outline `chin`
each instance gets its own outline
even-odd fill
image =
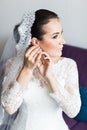
[[[62,51],[58,52],[59,51],[56,52],[52,55],[49,56],[54,57],[55,57],[55,58],[63,56],[62,55]]]
[[[62,56],[62,52],[59,52],[57,56],[60,57]]]

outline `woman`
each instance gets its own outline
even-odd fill
[[[78,72],[76,62],[71,59],[63,57],[62,56],[62,50],[65,43],[65,41],[62,35],[62,26],[59,18],[58,15],[51,11],[43,9],[39,9],[41,10],[38,10],[34,13],[26,13],[21,22],[14,30],[16,40],[18,43],[16,46],[17,51],[17,55],[13,59],[8,61],[5,73],[6,75],[3,82],[2,103],[4,108],[9,114],[13,114],[14,113],[19,109],[19,113],[18,113],[17,117],[11,127],[11,130],[59,130],[57,129],[64,130],[68,130],[68,128],[63,119],[62,115],[62,111],[64,111],[68,116],[72,118],[76,116],[78,113],[80,109],[81,103],[79,92],[78,83]]]

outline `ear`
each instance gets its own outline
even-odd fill
[[[33,45],[39,45],[38,39],[34,37],[31,39],[32,46]]]

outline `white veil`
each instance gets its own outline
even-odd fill
[[[23,65],[24,58],[24,54],[27,48],[31,43],[31,28],[34,22],[35,18],[35,12],[26,12],[23,17],[21,22],[17,25],[15,27],[13,31],[13,33],[10,37],[5,45],[0,61],[0,129],[3,130],[8,130],[11,128],[7,126],[9,124],[7,123],[11,123],[9,125],[11,124],[14,119],[17,114],[17,113],[11,116],[7,114],[1,104],[1,92],[4,87],[4,91],[8,87],[10,83],[15,81]],[[13,57],[14,57],[14,61],[13,62],[10,70],[7,76],[6,77],[5,83],[3,87],[2,86],[2,82],[3,82],[5,66],[8,59],[12,58]],[[12,74],[14,73],[14,75]],[[14,72],[13,71],[14,69]]]
[[[7,60],[11,58],[16,56],[16,48],[15,47],[17,43],[16,44],[16,39],[14,37],[14,33],[12,33],[10,37],[9,35],[9,38],[5,44],[3,52],[0,59],[0,129],[2,130],[6,130],[4,129],[9,130],[9,126],[11,121],[12,123],[12,120],[11,116],[8,115],[3,108],[1,104],[1,96],[2,88],[2,84],[4,77],[4,73]]]
[[[6,43],[2,54],[0,60],[0,130],[6,130],[4,129],[9,130],[10,129],[9,125],[10,127],[10,123],[12,123],[12,120],[11,116],[8,115],[4,110],[1,104],[1,99],[2,85],[3,80],[4,76],[5,65],[6,65],[7,60],[15,56],[16,56],[16,52],[15,45],[16,47],[16,42],[14,38],[13,33],[9,38]],[[15,117],[14,115],[14,117],[12,116],[14,119]]]
[[[16,46],[16,42],[14,38],[13,33],[9,38],[6,43],[1,57],[1,61],[4,60],[5,61],[7,59],[14,57],[16,55],[16,51],[15,46]]]

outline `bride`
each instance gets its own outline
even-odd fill
[[[44,9],[40,9],[35,12],[26,12],[21,22],[15,27],[14,32],[14,37],[16,40],[17,44],[14,44],[15,48],[15,52],[13,58],[8,60],[6,64],[5,75],[3,82],[3,89],[2,93],[1,100],[2,105],[7,112],[11,115],[19,110],[18,114],[15,120],[11,125],[11,130],[54,130],[69,130],[69,129],[64,120],[62,116],[62,111],[64,111],[69,117],[73,118],[79,113],[81,104],[78,81],[78,72],[76,62],[70,58],[62,57],[62,51],[65,41],[62,35],[62,27],[61,22],[57,14],[51,11]]]

